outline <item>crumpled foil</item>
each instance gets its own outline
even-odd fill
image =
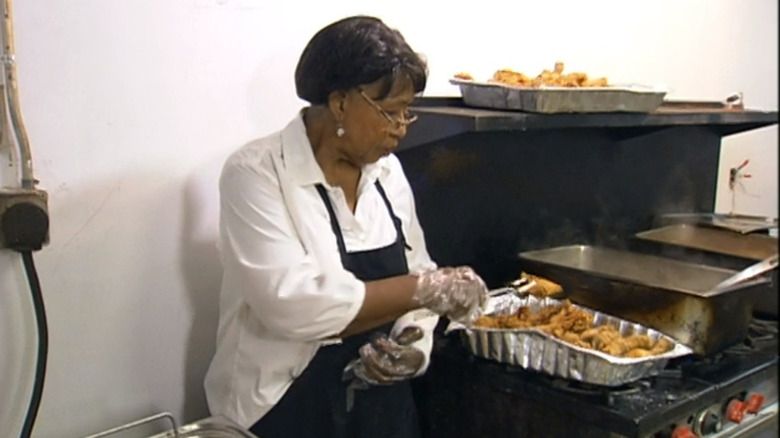
[[[567,379],[605,386],[619,386],[660,372],[672,358],[691,354],[693,350],[670,337],[650,328],[584,307],[571,304],[576,307],[594,314],[594,327],[607,324],[615,325],[623,336],[635,334],[647,335],[654,341],[664,337],[674,345],[672,349],[660,355],[641,358],[621,358],[595,350],[572,345],[536,329],[492,329],[476,327],[454,326],[450,328],[461,330],[462,340],[471,353],[477,356]],[[518,296],[513,288],[491,292],[484,314],[495,315],[515,313],[521,306],[528,306],[534,311],[542,307],[561,304],[560,300],[530,296]]]

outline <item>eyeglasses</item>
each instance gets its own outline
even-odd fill
[[[393,116],[381,108],[378,103],[371,98],[361,89],[359,91],[360,95],[386,119],[394,126],[401,126],[405,127],[416,121],[418,117],[407,109],[399,116]]]

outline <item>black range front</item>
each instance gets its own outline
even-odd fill
[[[440,339],[437,343],[429,373],[415,383],[425,438],[524,437],[568,437],[597,438],[606,437],[679,438],[702,437],[777,437],[777,380],[778,360],[776,342],[763,345],[748,341],[707,359],[687,357],[672,360],[661,374],[616,388],[601,387],[558,378],[471,356],[455,335]]]

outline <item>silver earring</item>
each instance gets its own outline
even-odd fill
[[[336,132],[337,137],[343,137],[345,134],[345,130],[343,126],[339,123],[337,127]]]

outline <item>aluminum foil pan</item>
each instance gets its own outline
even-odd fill
[[[532,88],[515,86],[498,83],[451,79],[451,83],[459,86],[464,103],[469,106],[540,113],[581,113],[604,112],[632,112],[645,113],[655,111],[662,103],[667,92],[648,87],[636,85],[598,87],[548,87]]]
[[[664,368],[670,359],[693,353],[690,348],[659,332],[635,323],[573,304],[573,306],[591,312],[594,316],[594,327],[610,323],[617,327],[622,335],[640,334],[649,336],[654,342],[663,337],[675,346],[665,354],[642,358],[624,358],[612,356],[598,351],[569,344],[536,329],[510,329],[463,328],[461,335],[466,347],[476,356],[545,373],[550,375],[597,385],[610,386],[619,386],[657,373]],[[520,297],[515,294],[513,288],[494,292],[484,313],[493,315],[514,313],[522,306],[528,306],[533,310],[551,305],[561,304],[560,300],[532,296]]]

